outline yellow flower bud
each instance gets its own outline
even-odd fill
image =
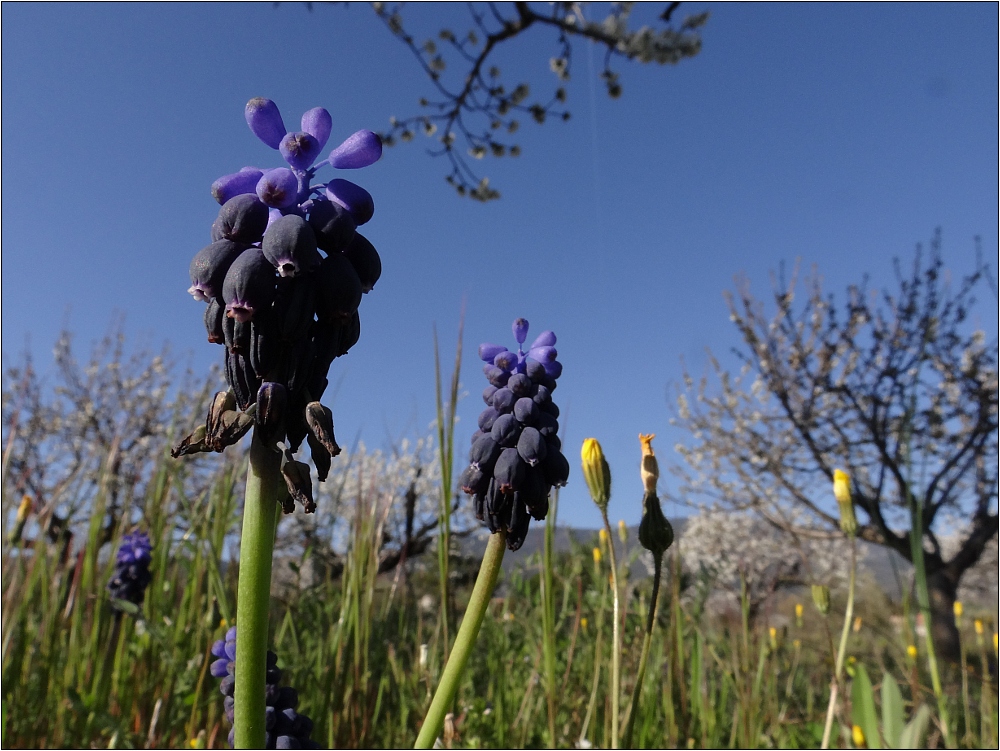
[[[770,647],[772,651],[776,651],[778,647],[777,638],[777,627],[769,627],[769,641]]]
[[[601,528],[598,533],[600,545],[603,550],[607,546],[609,541],[609,537],[606,529],[602,528]]]
[[[624,545],[628,539],[628,529],[625,520],[619,520],[618,525],[618,531],[619,537]]]
[[[995,654],[1000,650],[1000,642],[998,642],[998,633],[994,631],[993,638],[993,642]]]
[[[911,644],[906,647],[907,656],[911,659],[915,660],[918,655],[918,648],[913,644]]]
[[[588,627],[588,620],[586,617],[582,617],[580,623],[581,627],[584,632],[586,632]]]
[[[840,515],[840,527],[844,534],[850,537],[855,537],[857,530],[857,521],[854,513],[850,487],[850,478],[847,473],[839,469],[834,469],[833,491],[838,504]]]
[[[829,588],[824,585],[819,584],[815,584],[811,586],[811,591],[814,604],[818,611],[824,616],[828,614],[830,609],[830,597]]]
[[[804,610],[802,603],[795,603],[795,614],[796,618],[802,618]]]
[[[640,434],[639,438],[641,445],[641,459],[640,474],[646,494],[655,494],[659,473],[658,464],[650,442],[655,438],[655,434]]]
[[[611,475],[609,466],[604,456],[600,445],[596,439],[588,438],[583,443],[581,450],[581,457],[584,476],[592,499],[602,512],[606,512],[611,490]]]
[[[865,743],[865,737],[862,728],[855,724],[852,728],[852,740],[855,746],[859,748],[864,747]]]
[[[24,495],[19,505],[16,516],[16,524],[23,525],[27,519],[32,507],[32,498],[28,495]]]
[[[956,601],[953,606],[953,610],[956,620],[960,619],[963,614],[963,605],[961,601]]]
[[[594,547],[592,552],[593,556],[593,560],[595,565],[599,565],[602,560],[602,555],[600,547]]]
[[[983,635],[984,631],[984,627],[982,619],[975,619],[974,624],[975,631],[977,635]]]

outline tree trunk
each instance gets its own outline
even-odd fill
[[[955,623],[954,606],[957,596],[957,584],[944,570],[927,575],[927,580],[932,620],[930,627],[936,653],[940,659],[952,662],[959,662],[960,656],[959,633]]]

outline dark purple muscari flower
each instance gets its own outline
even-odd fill
[[[268,650],[266,660],[265,687],[266,706],[265,711],[265,749],[316,749],[320,747],[318,743],[310,738],[314,722],[307,716],[296,712],[298,696],[294,688],[280,686],[282,672],[277,666],[277,655]],[[224,639],[216,641],[211,648],[212,655],[218,658],[210,664],[210,674],[221,679],[220,690],[225,697],[224,704],[226,717],[230,724],[229,743],[233,747],[235,734],[234,719],[235,715],[234,706],[236,640],[237,628],[232,626],[227,632]]]
[[[116,556],[114,572],[108,586],[109,593],[113,599],[129,602],[135,605],[141,605],[145,591],[152,578],[149,568],[151,560],[151,542],[146,532],[136,531],[123,536]]]
[[[329,383],[328,372],[333,360],[348,353],[360,337],[359,305],[363,294],[371,290],[381,275],[381,259],[370,241],[356,232],[357,226],[370,220],[375,207],[371,195],[355,183],[337,179],[313,186],[319,168],[357,169],[372,164],[381,157],[382,145],[375,133],[359,130],[334,149],[327,160],[315,161],[327,145],[333,125],[329,111],[318,106],[301,117],[301,131],[288,132],[276,105],[268,99],[256,98],[248,102],[244,114],[251,131],[271,148],[279,151],[288,166],[269,168],[247,167],[214,181],[211,193],[222,206],[211,230],[212,244],[199,253],[190,266],[192,296],[208,303],[203,319],[208,341],[225,346],[225,375],[230,388],[218,412],[171,451],[175,457],[205,451],[220,451],[241,439],[254,426],[260,429],[258,438],[281,453],[284,476],[291,479],[309,513],[314,505],[304,483],[309,469],[293,457],[306,439],[322,481],[339,449],[332,435],[332,414],[318,402]],[[316,418],[324,410],[330,426]]]
[[[548,330],[536,338],[526,353],[522,346],[527,337],[528,321],[520,317],[513,324],[512,331],[519,346],[516,353],[496,344],[481,344],[479,351],[490,386],[482,393],[487,408],[480,415],[470,454],[470,463],[459,479],[459,486],[473,497],[476,516],[494,533],[505,530],[508,548],[516,551],[523,544],[531,519],[543,520],[548,512],[548,496],[552,486],[565,486],[569,472],[569,463],[561,452],[558,431],[558,409],[551,400],[562,366],[556,361],[555,334]]]

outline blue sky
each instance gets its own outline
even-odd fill
[[[670,68],[619,63],[624,96],[612,102],[588,74],[588,48],[578,44],[569,91],[570,122],[521,127],[522,157],[481,164],[505,197],[485,205],[457,198],[443,180],[447,165],[426,156],[421,141],[387,150],[380,163],[350,176],[374,194],[377,212],[365,231],[382,255],[384,276],[361,306],[361,343],[335,365],[331,381],[343,380],[332,407],[344,442],[359,434],[371,446],[426,432],[433,418],[432,327],[436,324],[448,364],[464,298],[466,337],[459,443],[463,451],[480,409],[483,380],[474,347],[485,340],[511,345],[510,324],[517,315],[557,332],[564,373],[557,395],[566,425],[565,451],[574,470],[560,507],[563,522],[587,527],[599,523],[578,471],[579,445],[589,435],[601,440],[616,479],[611,515],[635,523],[639,519],[638,432],[655,432],[662,464],[681,435],[669,428],[668,388],[680,378],[682,357],[696,375],[706,366],[705,347],[723,355],[738,342],[721,294],[744,272],[762,297],[778,264],[816,266],[836,293],[868,273],[875,287],[892,283],[892,261],[943,228],[945,260],[957,274],[972,269],[976,234],[989,261],[997,259],[997,6],[993,4],[691,4],[681,11],[711,10],[700,55]],[[278,167],[281,161],[246,128],[242,106],[254,95],[274,99],[289,123],[311,106],[327,106],[334,118],[332,144],[360,128],[383,129],[390,115],[411,115],[430,87],[404,47],[389,35],[367,6],[282,4],[7,4],[2,5],[2,355],[6,369],[28,345],[42,366],[63,323],[74,331],[81,356],[119,312],[132,342],[169,343],[180,363],[205,372],[222,350],[204,343],[200,305],[186,295],[188,262],[207,241],[217,207],[207,191],[214,178],[249,164]],[[556,40],[538,28],[500,52],[497,65],[531,81],[540,95],[557,85],[548,65]],[[463,5],[408,5],[404,12],[418,39],[468,27]],[[980,307],[981,325],[995,334],[996,310]]]

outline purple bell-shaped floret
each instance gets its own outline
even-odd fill
[[[263,172],[255,167],[245,167],[238,172],[221,177],[214,182],[211,187],[212,196],[221,206],[235,196],[254,192]]]
[[[291,132],[284,136],[279,145],[279,151],[286,162],[290,164],[293,169],[303,171],[308,169],[319,155],[322,147],[314,136],[306,132]]]
[[[325,108],[319,107],[311,109],[304,113],[301,119],[301,130],[315,138],[319,145],[320,151],[327,144],[332,127],[332,119],[330,114]]]
[[[378,135],[369,130],[359,130],[348,138],[330,153],[329,162],[336,169],[356,169],[366,167],[378,161],[382,154],[382,142]]]
[[[347,180],[341,179],[334,179],[327,184],[325,192],[327,197],[332,201],[342,206],[350,212],[358,226],[365,224],[372,218],[374,211],[374,203],[371,195],[363,188]]]
[[[296,204],[298,195],[298,181],[295,175],[289,168],[276,168],[263,173],[256,186],[256,193],[260,200],[267,206],[280,209],[287,208]]]
[[[311,271],[319,265],[322,259],[317,249],[315,233],[303,217],[290,213],[278,219],[269,226],[263,236],[262,249],[264,255],[278,271],[281,277],[294,277]]]
[[[223,298],[226,304],[227,316],[241,323],[252,320],[255,312],[270,307],[275,296],[275,269],[259,248],[250,248],[241,254],[230,266],[223,285]]]
[[[254,134],[262,141],[273,149],[278,149],[282,139],[287,132],[283,123],[279,110],[273,101],[262,97],[256,97],[248,101],[245,110],[245,115],[247,123]]]

